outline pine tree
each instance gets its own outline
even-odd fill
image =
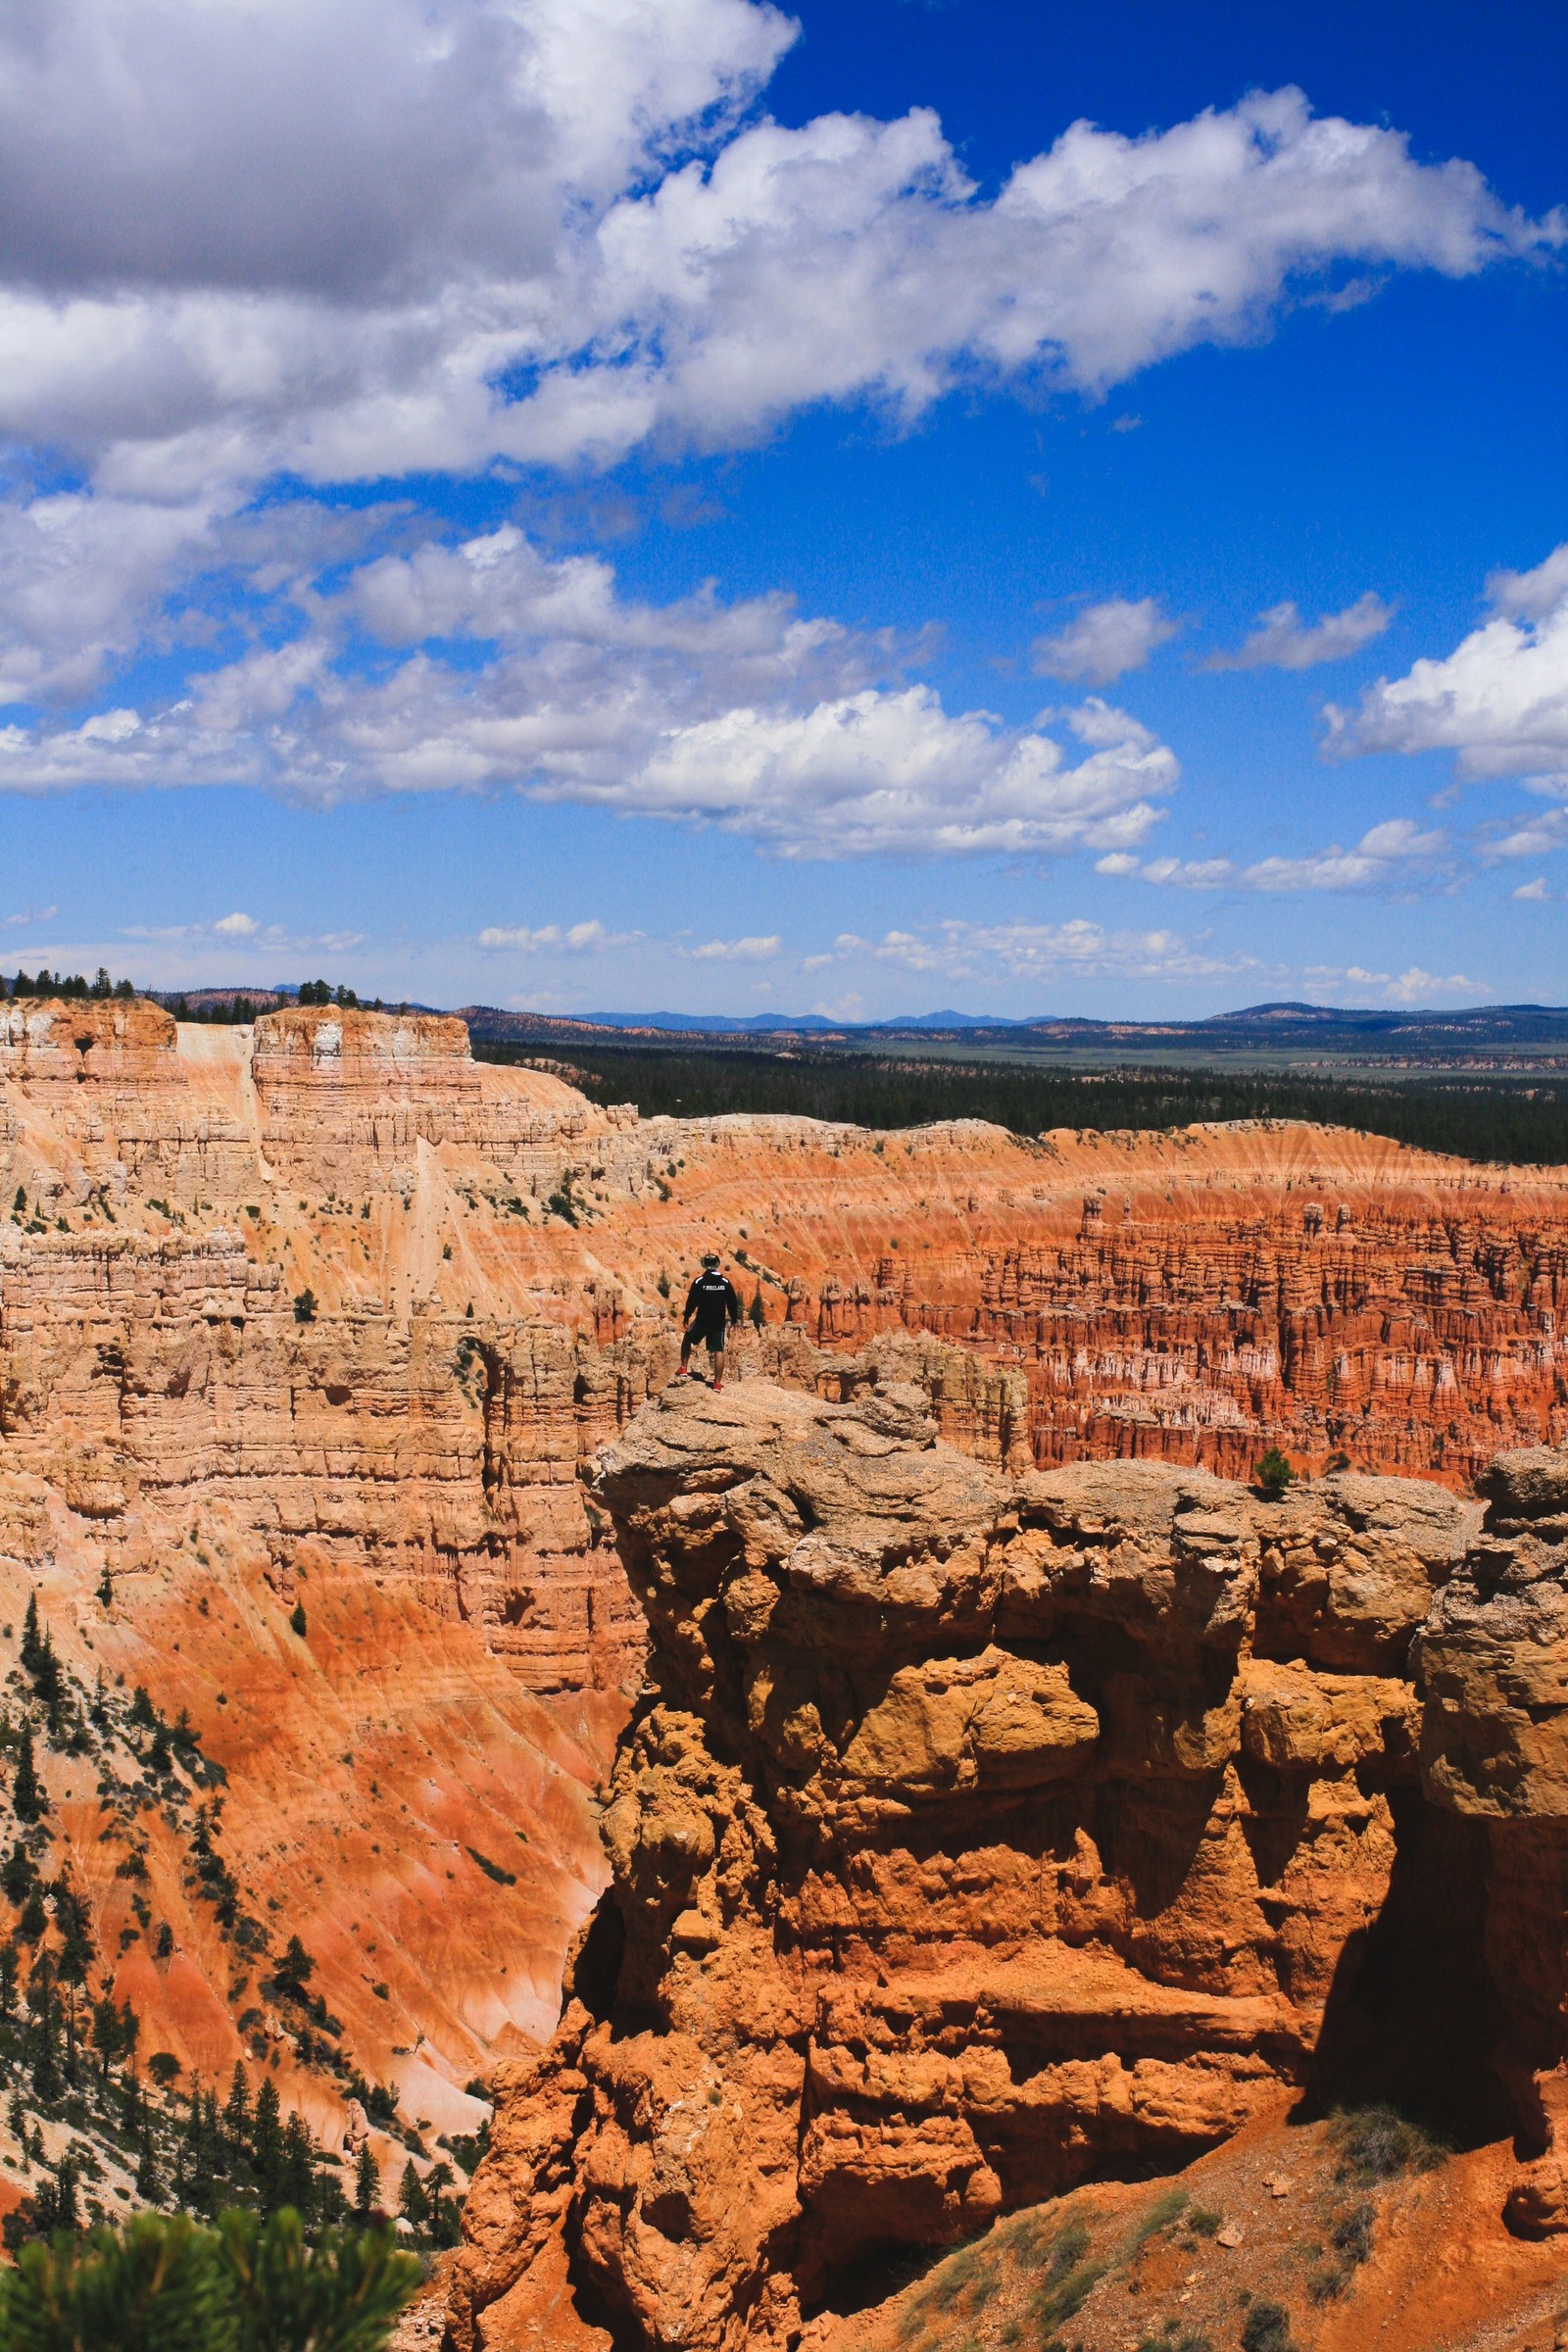
[[[430,2217],[429,2201],[422,2181],[411,2158],[406,2164],[401,2178],[399,2193],[399,2211],[416,2231],[425,2229]]]
[[[112,2065],[121,2052],[121,2016],[111,1989],[106,1988],[92,2007],[90,2026],[91,2045],[98,2059],[101,2080],[107,2082]]]
[[[284,1955],[274,1969],[273,1982],[278,1990],[302,1997],[315,1968],[315,1962],[295,1934],[290,1936]]]
[[[58,2006],[55,1995],[54,1968],[48,1951],[40,1953],[30,1972],[27,1989],[27,2006],[34,2023],[30,2031],[32,2045],[32,2086],[39,2103],[48,2104],[61,2095],[62,2087],[57,2044],[58,2027]]]
[[[420,2283],[419,2264],[398,2249],[389,2230],[334,2233],[318,2247],[308,2247],[298,2216],[282,2213],[263,2223],[247,2213],[230,2212],[217,2230],[202,2229],[183,2216],[142,2214],[121,2229],[95,2232],[85,2246],[24,2244],[16,2265],[0,2274],[0,2340],[9,2345],[150,2345],[189,2347],[314,2344],[340,2352],[383,2352],[396,2320]],[[52,2182],[51,2218],[59,2216],[59,2182]]]
[[[13,1809],[18,1820],[27,1824],[37,1823],[48,1809],[48,1800],[37,1776],[31,1724],[24,1724],[22,1731],[12,1791]]]
[[[122,2081],[121,2099],[121,2116],[122,2128],[128,2136],[144,2138],[149,2129],[145,2097],[133,2062],[128,2066]]]
[[[284,2130],[280,2183],[283,2202],[292,2207],[307,2225],[314,2220],[318,2201],[315,2146],[307,2126],[297,2112],[290,2114]]]
[[[20,1837],[14,1843],[10,1854],[0,1869],[0,1888],[14,1907],[22,1905],[38,1876],[35,1864]]]
[[[40,2023],[36,2033],[31,2081],[34,2096],[41,2105],[50,2105],[61,2096],[64,2087],[60,2070],[53,2021],[49,2019]]]
[[[135,2177],[136,2193],[149,2205],[156,2205],[162,2202],[166,2193],[165,2186],[158,2167],[155,2150],[151,2138],[142,2141]]]
[[[247,2149],[251,2115],[248,2081],[242,2064],[236,2060],[223,2116],[224,2131],[231,2153],[231,2163],[243,2159]]]
[[[48,1929],[48,1917],[43,1903],[41,1887],[35,1884],[29,1891],[17,1926],[17,1936],[20,1940],[34,1946],[40,1942]]]
[[[275,2084],[270,2076],[264,2076],[257,2098],[251,2139],[252,2160],[259,2191],[265,2208],[278,2202],[278,2180],[281,2151],[280,2104]]]
[[[61,2158],[56,2175],[56,2228],[74,2232],[80,2229],[80,2217],[77,2199],[77,2169],[74,2161],[68,2154]]]
[[[379,2172],[368,2140],[362,2146],[357,2163],[354,2211],[358,2219],[366,2223],[380,2204],[380,2182]]]
[[[35,1692],[46,1708],[53,1727],[58,1724],[63,1690],[60,1666],[50,1633],[46,1630],[37,1647],[36,1660],[30,1672]]]
[[[755,1290],[749,1310],[749,1317],[755,1330],[760,1333],[764,1326],[766,1318],[760,1283]]]
[[[18,1983],[19,1961],[15,1941],[8,1939],[0,1948],[0,2018],[8,2022],[14,2014]]]
[[[20,1661],[24,1671],[30,1675],[35,1668],[40,1652],[38,1613],[36,1592],[29,1593],[19,1653]],[[24,1197],[19,1195],[19,1206]]]

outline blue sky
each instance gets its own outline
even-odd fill
[[[1275,996],[1380,1004],[1568,999],[1568,24],[1560,7],[1066,8],[1003,0],[813,0],[791,15],[732,0],[67,0],[0,36],[0,966],[106,963],[151,985],[332,977],[384,996],[570,1008],[1200,1012]]]

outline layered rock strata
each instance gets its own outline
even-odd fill
[[[1089,1464],[1010,1478],[941,1444],[921,1390],[894,1385],[838,1405],[757,1384],[718,1396],[671,1389],[600,1455],[591,1478],[650,1624],[650,1679],[618,1752],[604,1825],[613,1880],[577,1953],[562,2024],[546,2054],[506,2081],[491,2156],[473,2187],[453,2326],[459,2347],[525,2340],[533,2267],[555,2283],[564,2245],[580,2312],[623,2347],[794,2346],[810,2312],[855,2299],[890,2249],[949,2244],[1089,2176],[1172,2169],[1285,2093],[1376,2095],[1409,2060],[1464,2127],[1494,2132],[1503,2099],[1532,2159],[1514,2194],[1522,2226],[1562,2226],[1564,1857],[1568,1854],[1568,1455],[1539,1451],[1501,1460],[1485,1509],[1431,1485],[1344,1475],[1297,1488],[1284,1502],[1166,1465]]]
[[[548,2029],[566,1943],[602,1882],[591,1801],[640,1672],[645,1624],[580,1472],[673,1371],[680,1298],[704,1249],[719,1248],[762,1326],[740,1333],[737,1369],[840,1403],[904,1381],[923,1390],[944,1440],[1001,1475],[1084,1454],[1192,1461],[1247,1472],[1269,1442],[1303,1461],[1410,1466],[1461,1490],[1498,1447],[1564,1432],[1564,1177],[1472,1169],[1360,1136],[1306,1128],[1198,1129],[1177,1137],[1012,1136],[969,1121],[889,1138],[801,1119],[653,1120],[596,1106],[551,1072],[475,1065],[461,1022],[316,1007],[271,1014],[246,1029],[177,1025],[157,1005],[119,1002],[0,1005],[0,1601],[14,1626],[32,1587],[89,1687],[99,1665],[145,1686],[172,1720],[186,1706],[230,1786],[232,1860],[321,1957],[320,1988],[372,2074],[409,2082],[417,2109],[470,2127],[480,2110],[463,2091],[495,2050]],[[243,2041],[225,1955],[169,1893],[180,1966],[148,1971],[125,1884],[102,1885],[99,1926],[157,2040],[192,2064],[224,2070]],[[422,1797],[363,1766],[377,1706],[395,1714],[408,1757],[441,1759]],[[515,1786],[525,1848],[497,1854],[493,1791]],[[455,1940],[446,1914],[457,1886],[474,1933]],[[307,1654],[287,1629],[301,1601],[314,1628]],[[409,1673],[411,1649],[441,1663],[427,1678]],[[79,1815],[82,1875],[98,1832]],[[418,1865],[390,1884],[393,1845]]]

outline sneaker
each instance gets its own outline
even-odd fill
[[[722,1390],[723,1384],[722,1376],[716,1376],[711,1383],[711,1388],[713,1393],[718,1393]]]

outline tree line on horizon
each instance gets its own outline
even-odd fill
[[[643,1116],[706,1117],[739,1112],[795,1114],[887,1131],[961,1118],[983,1119],[1029,1138],[1054,1128],[1167,1131],[1200,1122],[1273,1119],[1347,1127],[1421,1149],[1482,1162],[1532,1165],[1568,1164],[1568,1081],[1516,1081],[1474,1074],[1414,1082],[1387,1082],[1187,1068],[1078,1070],[1043,1063],[989,1063],[853,1054],[796,1046],[784,1051],[571,1045],[568,1059],[544,1054],[535,1047],[475,1039],[474,1057],[499,1063],[552,1067],[600,1102],[636,1102]]]

